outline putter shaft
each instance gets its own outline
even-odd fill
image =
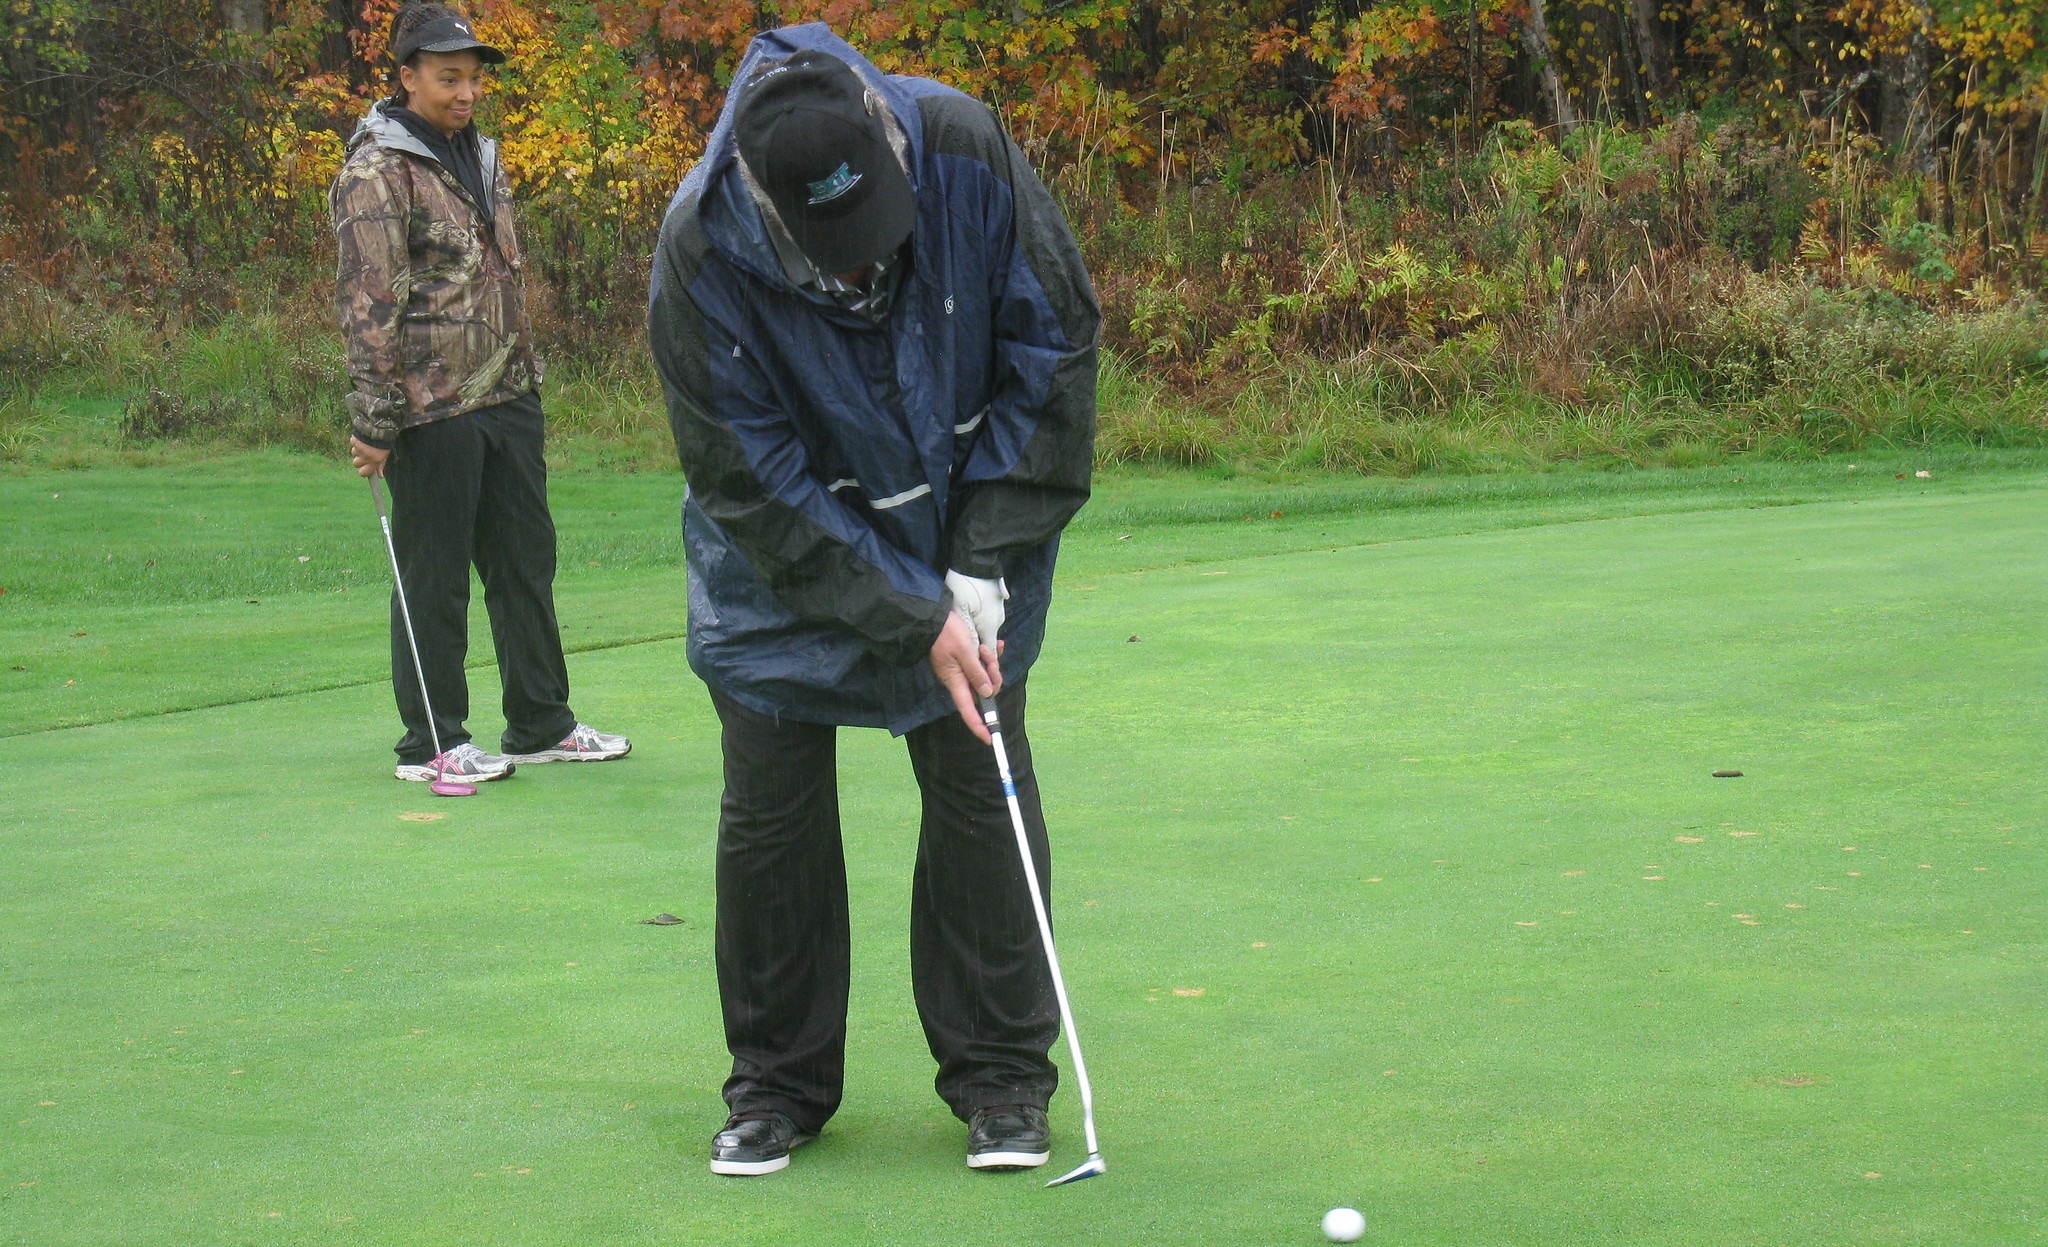
[[[1059,1012],[1069,1048],[1084,1115],[1084,1134],[1089,1156],[1081,1168],[1048,1184],[1056,1185],[1101,1173],[1103,1167],[1094,1120],[1092,1091],[1059,962],[1050,923],[1002,735],[998,712],[992,699],[980,698],[978,704],[985,725],[988,729],[1025,874],[1026,883],[1052,979]]]
[[[393,573],[394,585],[403,623],[435,754],[436,786],[443,782],[444,754],[438,735],[438,729],[427,688],[415,632],[413,628],[389,518],[384,503],[380,486],[381,474],[374,474],[369,477],[373,501],[378,515]]]

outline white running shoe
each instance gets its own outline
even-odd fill
[[[438,774],[433,759],[423,764],[399,763],[394,770],[395,777],[402,780],[428,782],[443,778],[472,783],[495,781],[512,775],[516,768],[514,759],[487,753],[471,742],[465,742],[446,751],[441,758],[441,768]]]
[[[552,748],[533,753],[507,755],[507,761],[519,764],[536,764],[560,761],[578,761],[589,762],[613,760],[625,756],[633,746],[625,736],[606,734],[579,722],[575,726],[571,734]]]

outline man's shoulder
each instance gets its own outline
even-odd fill
[[[997,178],[1008,181],[1006,138],[1001,122],[987,105],[972,96],[928,79],[899,79],[915,102],[926,155],[966,157],[987,165]]]
[[[710,250],[710,245],[702,220],[705,181],[693,178],[686,180],[673,197],[660,226],[657,253],[662,262],[673,267],[678,278],[685,284],[695,279],[706,263]]]

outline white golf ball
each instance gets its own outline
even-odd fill
[[[1322,1229],[1328,1239],[1334,1242],[1348,1243],[1356,1241],[1362,1237],[1366,1228],[1365,1218],[1358,1210],[1347,1207],[1338,1207],[1327,1211],[1322,1220]]]

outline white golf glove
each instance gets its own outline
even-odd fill
[[[998,635],[1005,619],[1005,602],[1009,595],[1002,580],[975,578],[948,570],[943,581],[952,595],[954,609],[977,635],[978,643],[994,650],[998,644]]]

